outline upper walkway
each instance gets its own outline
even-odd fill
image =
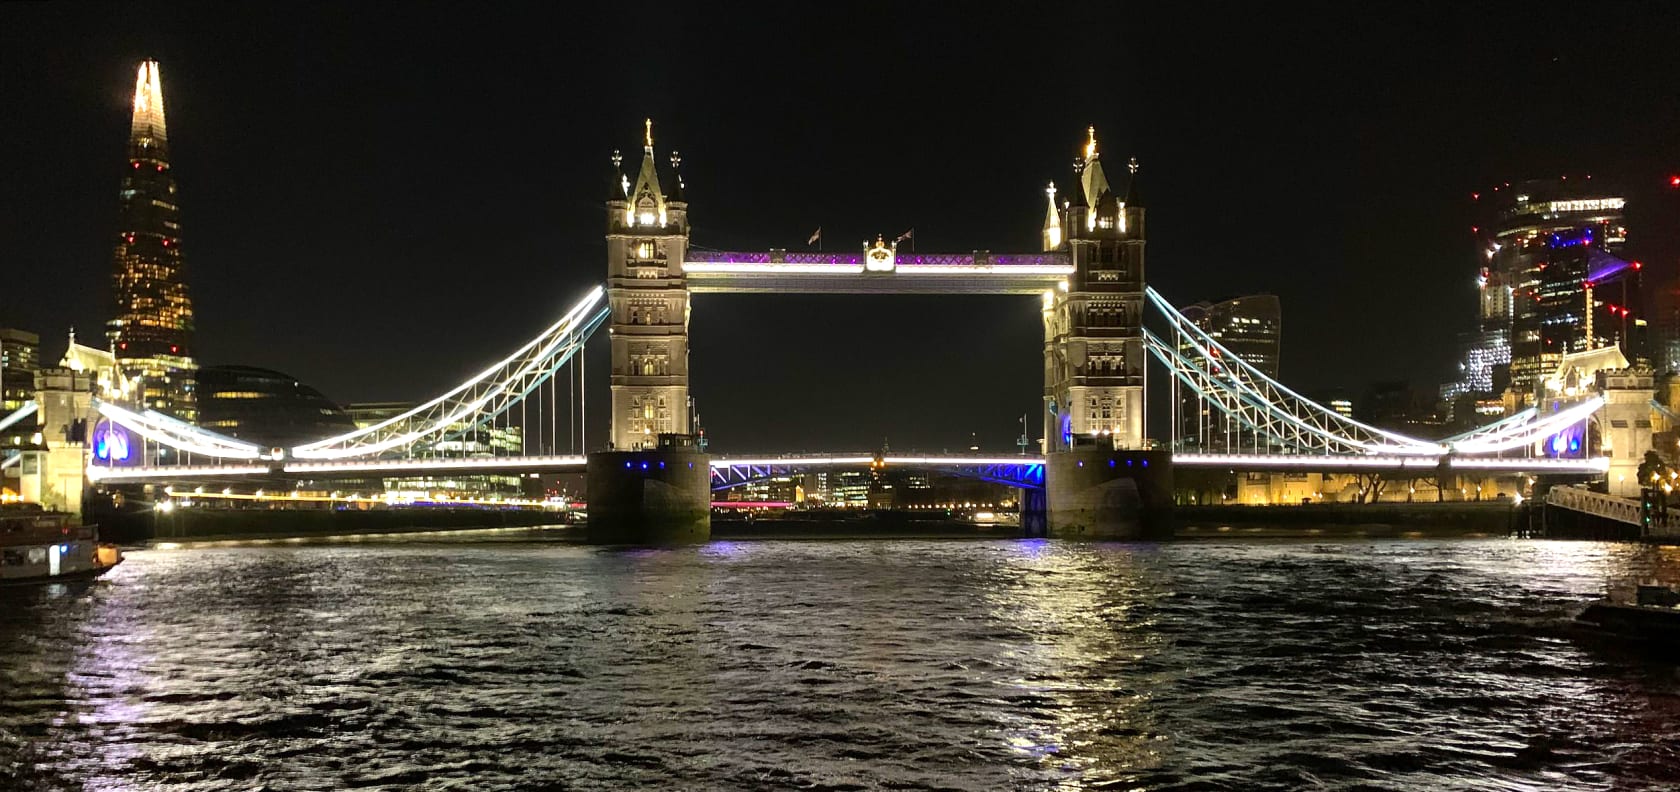
[[[927,253],[897,253],[889,248],[877,248],[868,252],[743,252],[690,250],[682,266],[691,293],[945,294],[1005,294],[1038,295],[1057,288],[1075,269],[1067,253],[1057,252],[995,254],[983,251],[961,254]]]

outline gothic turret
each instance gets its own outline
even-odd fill
[[[1053,182],[1046,187],[1047,201],[1047,211],[1042,232],[1044,251],[1053,251],[1062,247],[1063,235],[1060,217],[1060,213],[1055,200],[1056,188]]]

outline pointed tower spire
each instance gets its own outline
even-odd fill
[[[1051,251],[1058,249],[1061,245],[1062,239],[1062,231],[1059,212],[1055,201],[1056,187],[1052,181],[1046,189],[1048,203],[1046,215],[1042,232],[1043,238],[1044,250]]]
[[[652,140],[651,119],[645,119],[644,156],[637,179],[628,196],[634,216],[640,225],[665,225],[667,218],[666,200],[658,175]]]
[[[159,66],[155,60],[146,60],[139,66],[135,90],[130,143],[132,148],[150,152],[157,156],[163,156],[167,149],[166,124]]]
[[[1084,165],[1081,176],[1086,206],[1096,207],[1102,195],[1109,190],[1109,183],[1100,162],[1095,128],[1091,125],[1088,129],[1089,138],[1084,148]]]

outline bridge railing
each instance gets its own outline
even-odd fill
[[[1645,526],[1642,504],[1638,501],[1597,492],[1578,486],[1554,486],[1548,490],[1546,498],[1547,504],[1609,520],[1642,527],[1650,536],[1680,536],[1680,515],[1653,514],[1649,527]]]

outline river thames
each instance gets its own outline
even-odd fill
[[[139,551],[93,587],[10,593],[0,618],[0,786],[27,789],[802,789],[821,790],[1304,789],[1657,790],[1680,781],[1680,662],[1623,647],[1578,642],[1565,628],[1571,614],[1611,581],[1653,577],[1680,583],[1680,549],[1589,543],[1498,540],[1084,544],[1037,541],[752,541],[640,552],[586,547],[532,532],[463,539],[414,538]]]

